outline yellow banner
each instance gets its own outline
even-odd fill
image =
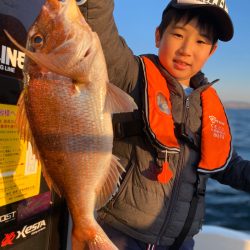
[[[38,194],[40,189],[40,184],[41,168],[32,152],[32,148],[30,144],[19,139],[19,137],[15,123],[16,116],[17,106],[11,105],[0,104],[0,207]]]

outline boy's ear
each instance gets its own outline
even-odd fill
[[[161,38],[160,33],[158,26],[155,31],[155,44],[156,48],[159,48],[160,44],[160,42]]]

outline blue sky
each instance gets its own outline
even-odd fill
[[[219,78],[220,82],[216,83],[215,87],[224,101],[232,100],[243,101],[250,101],[250,81],[248,78],[248,73],[250,73],[250,30],[249,26],[250,20],[250,0],[227,0],[227,4],[231,18],[234,24],[234,28],[235,32],[232,40],[228,42],[219,42],[219,46],[216,52],[209,60],[203,69],[204,72],[210,81]],[[115,0],[115,18],[120,33],[126,40],[128,44],[135,54],[150,53],[158,53],[154,45],[154,34],[156,26],[159,24],[161,18],[161,14],[166,5],[170,1],[166,0],[128,0],[124,1],[120,0]]]

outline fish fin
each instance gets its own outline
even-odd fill
[[[42,168],[42,173],[45,180],[50,190],[52,190],[53,189],[59,197],[62,197],[62,195],[59,189],[52,180],[46,169],[46,168],[43,163],[41,164]]]
[[[114,244],[108,237],[102,229],[101,230],[100,229],[92,240],[88,241],[88,244],[89,250],[119,250]]]
[[[53,183],[51,178],[47,172],[43,162],[41,158],[32,133],[29,122],[27,116],[27,114],[25,106],[25,95],[26,89],[24,89],[21,94],[18,100],[17,106],[16,123],[17,128],[19,133],[20,139],[26,142],[28,142],[27,147],[31,146],[32,150],[32,152],[35,156],[35,157],[42,168],[42,172],[48,186],[51,190],[53,186],[53,188],[58,195],[61,196],[59,190]]]
[[[28,142],[27,148],[28,146],[29,148],[29,142],[32,148],[32,151],[39,163],[41,163],[41,159],[33,136],[27,116],[27,114],[25,106],[25,95],[26,89],[24,89],[21,94],[18,100],[17,106],[16,123],[17,128],[19,133],[20,139],[24,141],[24,142]]]
[[[21,94],[18,100],[17,106],[16,123],[17,128],[19,133],[20,139],[24,140],[25,141],[30,141],[32,145],[33,144],[33,140],[31,131],[30,126],[28,120],[26,111],[24,98],[26,89],[24,89]]]
[[[121,174],[126,171],[125,170],[121,164],[119,162],[117,157],[113,155],[112,156],[110,170],[106,179],[100,190],[97,191],[99,191],[97,195],[96,205],[96,209],[100,209],[102,207],[107,203],[117,190],[120,184]]]
[[[87,232],[81,231],[76,232],[76,231],[73,226],[73,228],[71,241],[72,249],[77,250],[81,250],[85,249],[92,250],[118,250],[118,249],[99,225],[98,226],[97,222],[95,227],[91,227]]]
[[[122,90],[116,86],[110,83],[107,83],[107,93],[106,97],[105,104],[104,112],[112,113],[131,112],[136,109],[137,109],[137,106],[132,97]]]

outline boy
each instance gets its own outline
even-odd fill
[[[228,41],[233,37],[233,25],[227,11],[225,1],[210,0],[172,0],[163,12],[162,20],[155,33],[155,39],[158,55],[146,55],[139,57],[135,56],[118,34],[113,17],[113,0],[89,0],[80,8],[94,30],[99,34],[105,54],[109,72],[110,81],[129,93],[137,102],[139,109],[132,113],[115,115],[113,119],[114,133],[114,154],[118,156],[126,170],[118,191],[107,205],[99,211],[99,221],[110,238],[119,249],[193,249],[194,243],[192,237],[200,231],[203,222],[204,212],[204,199],[207,177],[212,177],[220,182],[241,190],[250,191],[250,163],[242,159],[232,148],[230,130],[223,106],[211,85],[200,71],[208,59],[217,50],[217,40]]]

